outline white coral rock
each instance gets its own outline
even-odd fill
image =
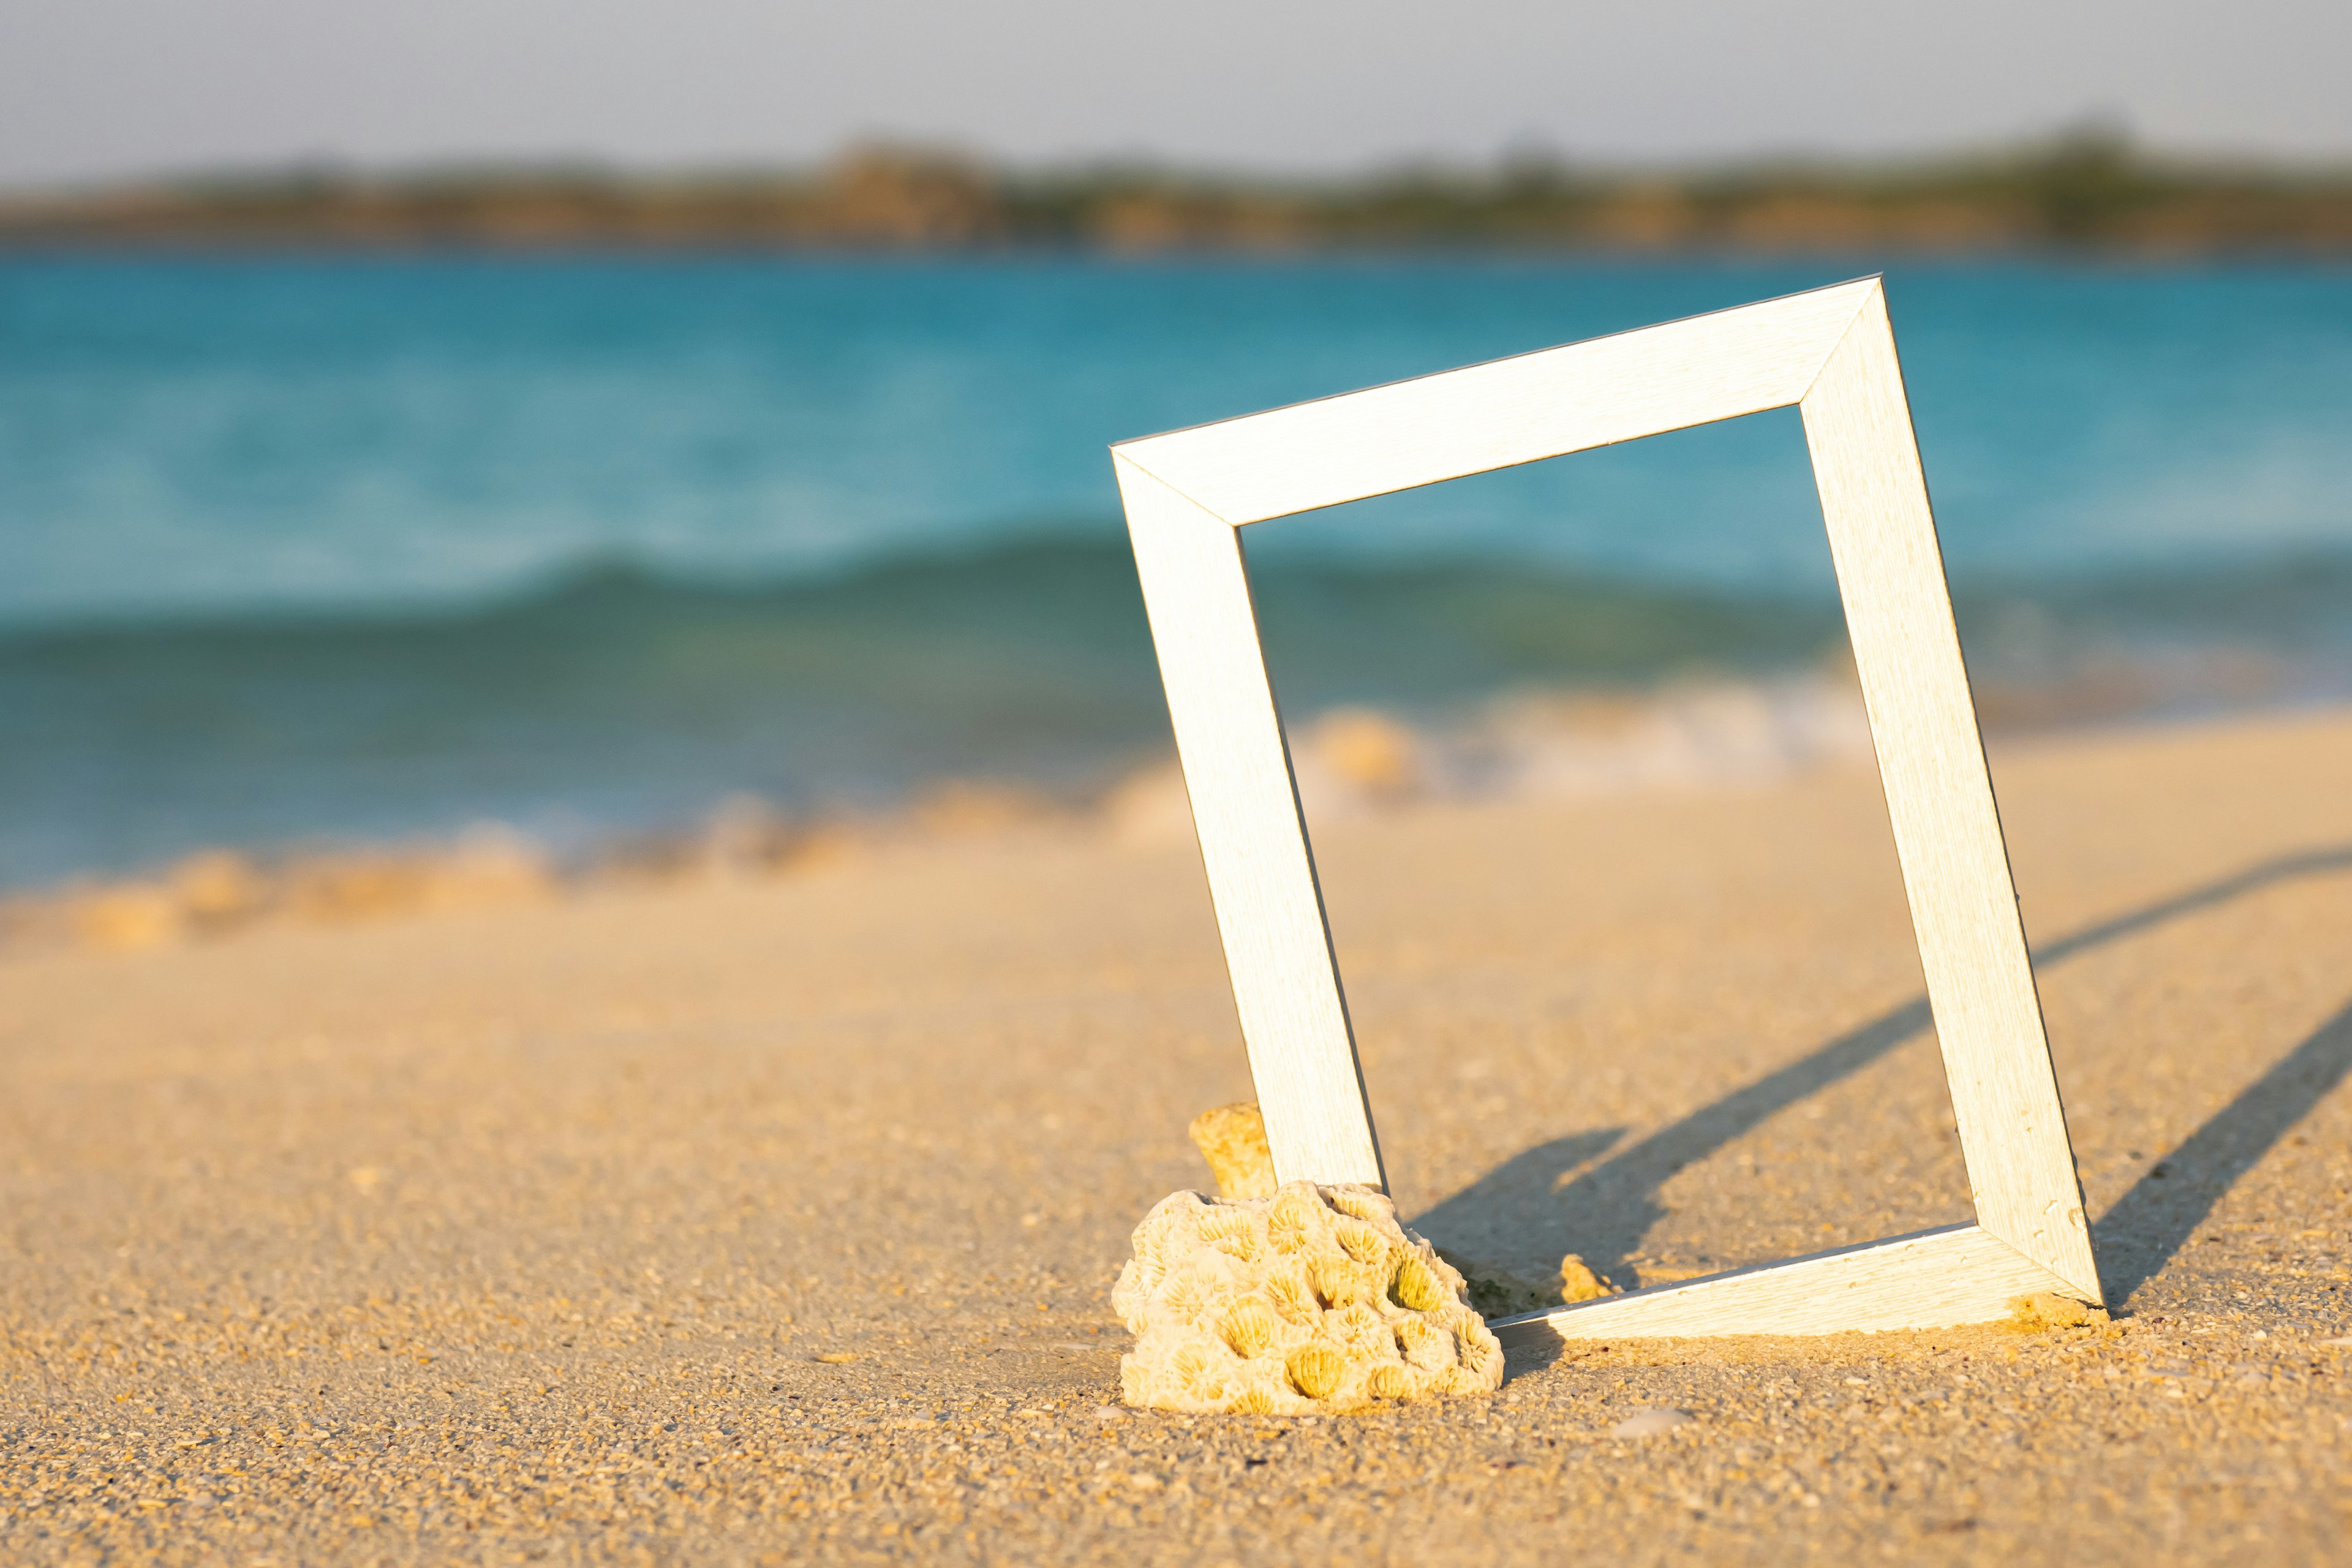
[[[1120,1363],[1122,1397],[1130,1405],[1180,1411],[1296,1415],[1355,1410],[1380,1401],[1492,1392],[1502,1384],[1500,1344],[1465,1299],[1464,1278],[1426,1242],[1398,1226],[1391,1201],[1373,1188],[1293,1182],[1268,1197],[1220,1201],[1181,1191],[1157,1204],[1133,1235],[1134,1252],[1114,1288],[1113,1306],[1138,1341]]]

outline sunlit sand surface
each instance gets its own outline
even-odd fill
[[[1500,1394],[1317,1422],[1119,1411],[1110,1283],[1151,1203],[1205,1181],[1186,1121],[1250,1091],[1195,852],[1183,841],[1031,821],[796,863],[790,873],[619,881],[343,923],[271,921],[123,951],[28,946],[0,959],[0,1555],[15,1562],[1286,1561],[2311,1561],[2341,1555],[2352,1489],[2352,716],[2339,711],[2000,745],[1994,766],[2116,1325],[1769,1342],[1632,1342],[1513,1368]],[[1786,778],[1568,798],[1381,805],[1322,826],[1320,866],[1400,1215],[1441,1247],[1535,1277],[1573,1250],[1619,1285],[1669,1279],[1964,1218],[1967,1197],[1884,815],[1867,763],[1831,758]]]

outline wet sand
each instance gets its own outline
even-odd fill
[[[1515,1366],[1500,1394],[1351,1418],[1180,1417],[1109,1409],[1123,1338],[1106,1300],[1132,1225],[1160,1194],[1206,1181],[1184,1123],[1249,1089],[1197,863],[1190,848],[1045,827],[867,854],[785,877],[595,890],[557,901],[336,926],[278,925],[137,952],[26,952],[0,969],[0,1558],[24,1562],[990,1561],[1040,1562],[2315,1561],[2351,1557],[2352,1193],[2352,716],[2341,712],[2006,745],[1995,766],[2111,1303],[2112,1327],[1732,1342],[1635,1342]],[[1572,1249],[1619,1282],[1665,1279],[1964,1218],[1965,1189],[1874,780],[1838,767],[1759,789],[1406,809],[1330,826],[1318,846],[1387,1159],[1403,1214],[1443,1247],[1532,1274]]]

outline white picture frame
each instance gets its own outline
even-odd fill
[[[1801,410],[1978,1215],[1964,1224],[1528,1314],[1496,1325],[1506,1341],[1936,1328],[2004,1317],[2019,1296],[2050,1291],[2095,1304],[2102,1299],[2088,1227],[1880,279],[1874,278],[1117,445],[1111,449],[1187,789],[1277,1178],[1387,1185],[1288,755],[1252,603],[1240,531],[1275,518],[1784,406]]]

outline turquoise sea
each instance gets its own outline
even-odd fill
[[[196,847],[430,837],[495,820],[561,848],[692,818],[745,792],[792,806],[885,802],[945,775],[1096,784],[1165,746],[1165,724],[1103,448],[1111,441],[1838,281],[1868,265],[1428,259],[1255,261],[22,258],[0,260],[0,886],[150,864]],[[2338,698],[2352,689],[2352,269],[2102,267],[2011,263],[1895,268],[1889,296],[1972,664],[2005,689],[2083,687],[2085,671],[2133,671],[2097,718]],[[1356,701],[1432,713],[1509,688],[1641,687],[1700,669],[1749,676],[1818,664],[1841,635],[1799,427],[1784,412],[1261,526],[1249,538],[1278,687],[1294,713]]]

